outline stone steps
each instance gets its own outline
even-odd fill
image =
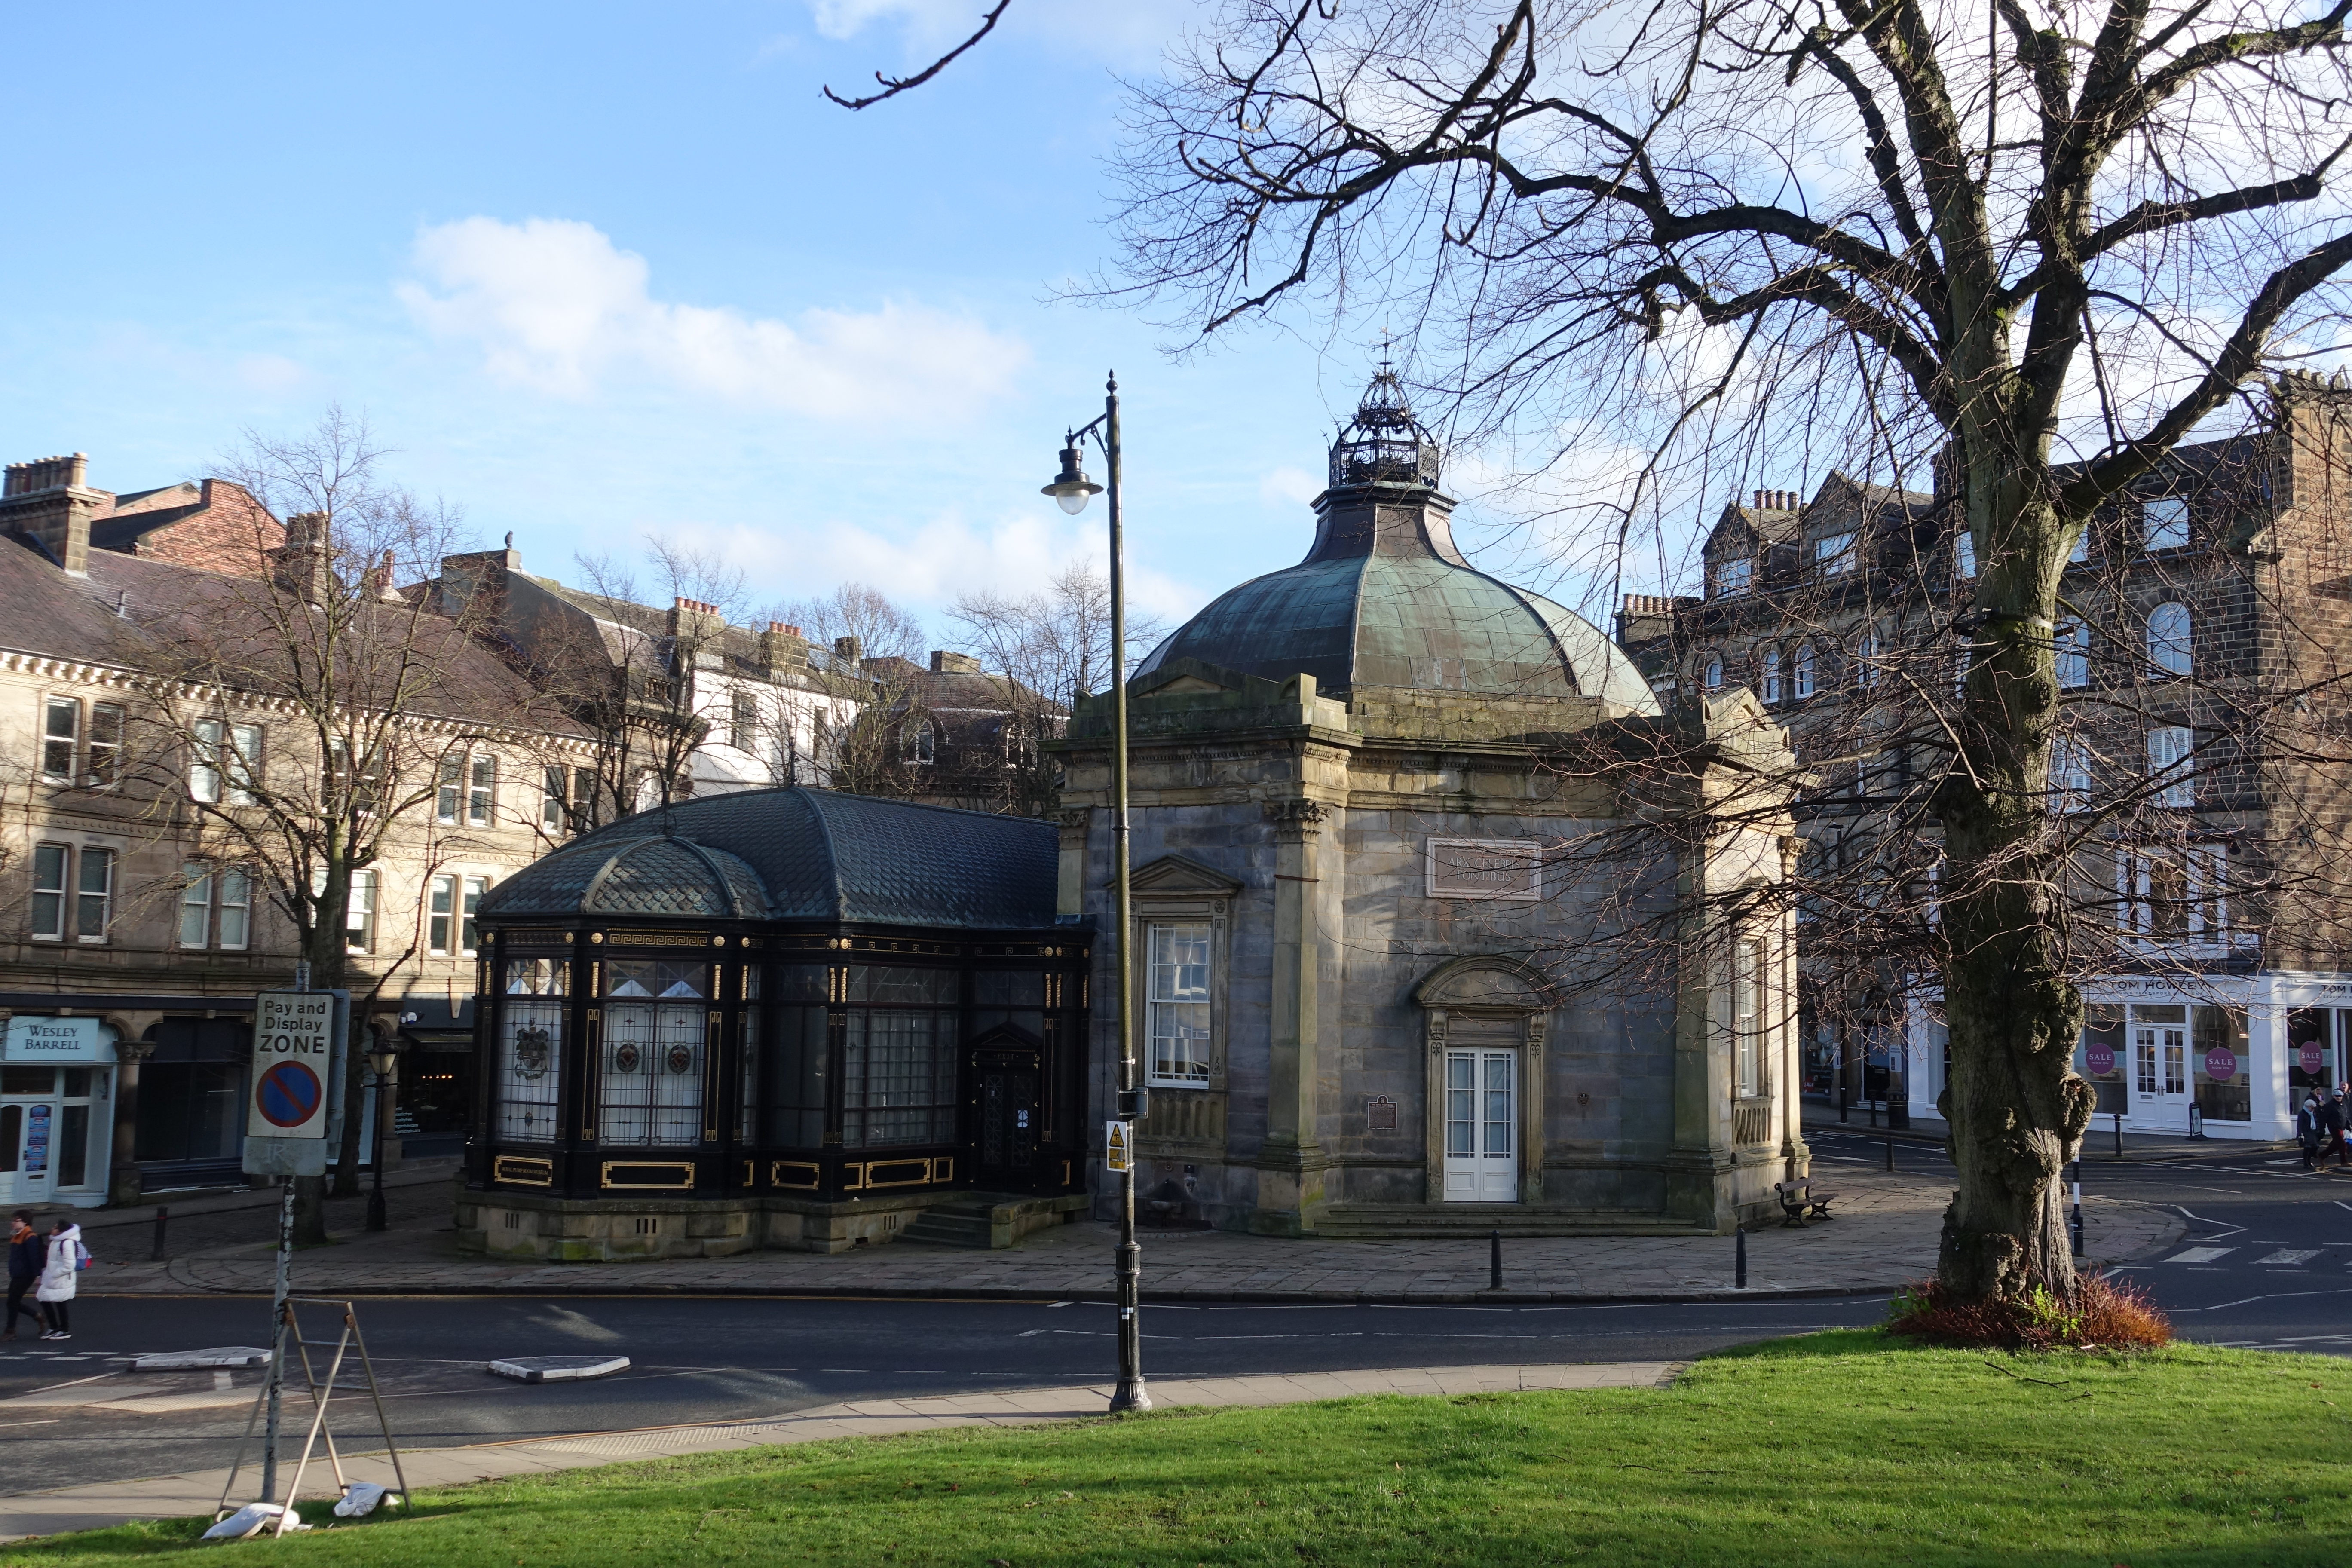
[[[899,1231],[899,1240],[972,1249],[999,1249],[1013,1247],[1023,1235],[1060,1223],[1072,1215],[1082,1212],[1091,1201],[1086,1194],[1048,1196],[971,1191],[925,1208]]]

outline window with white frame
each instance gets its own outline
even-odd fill
[[[352,767],[349,742],[338,736],[330,742],[330,779],[336,795],[350,797],[358,812],[373,815],[381,797],[382,783],[382,752],[375,749],[367,752],[356,773]]]
[[[1762,941],[1743,939],[1736,944],[1733,979],[1733,1026],[1735,1034],[1737,1093],[1743,1098],[1754,1098],[1765,1092],[1763,1022],[1764,1013],[1762,1003],[1766,984],[1765,944]]]
[[[2188,937],[2192,942],[2221,942],[2229,940],[2230,929],[2227,891],[2229,850],[2224,846],[2211,845],[2189,847],[2185,854],[2189,898]]]
[[[907,733],[905,750],[906,761],[916,765],[930,765],[936,759],[936,735],[934,728],[929,721],[918,721]]]
[[[461,879],[459,921],[459,937],[462,952],[467,954],[476,952],[479,944],[478,916],[479,904],[487,890],[488,880],[486,877],[466,877]]]
[[[127,708],[121,703],[95,701],[90,704],[89,731],[86,746],[86,774],[89,783],[96,787],[110,787],[120,782],[121,755],[127,726]]]
[[[1802,700],[1811,698],[1815,691],[1816,657],[1814,647],[1809,641],[1799,646],[1793,659],[1791,695],[1796,700]]]
[[[2210,943],[2226,941],[2228,932],[2227,849],[2219,846],[2126,847],[2118,860],[2123,929],[2146,943]]]
[[[2055,679],[2062,689],[2080,689],[2089,685],[2089,659],[2090,634],[2087,626],[2080,620],[2072,618],[2060,622],[2053,634]]]
[[[427,937],[428,951],[435,954],[447,954],[452,951],[451,944],[454,936],[457,878],[453,875],[437,875],[431,879],[428,889],[428,916]]]
[[[1881,639],[1875,630],[1864,632],[1856,643],[1853,663],[1853,679],[1856,686],[1867,688],[1876,685],[1880,677]]]
[[[52,697],[45,700],[40,760],[40,773],[44,782],[64,784],[74,784],[80,741],[81,703],[78,699]]]
[[[215,868],[210,863],[191,861],[183,865],[184,887],[180,903],[179,943],[188,949],[217,947],[220,951],[245,951],[249,945],[252,895],[249,873],[242,867],[230,866]]]
[[[436,816],[440,824],[489,826],[494,816],[497,769],[494,754],[459,750],[445,753],[441,761],[436,784]]]
[[[730,741],[734,747],[746,752],[759,752],[762,729],[759,700],[753,693],[738,691],[731,696]]]
[[[361,869],[352,872],[350,896],[345,917],[347,952],[357,954],[373,952],[375,932],[377,874],[373,869]]]
[[[1717,563],[1716,571],[1716,584],[1717,596],[1730,596],[1746,593],[1751,585],[1753,566],[1752,559],[1746,557],[1725,559]]]
[[[463,811],[466,760],[464,752],[453,752],[444,755],[440,762],[436,783],[436,818],[442,825],[454,825],[460,821]]]
[[[1760,661],[1760,679],[1762,700],[1768,704],[1776,704],[1783,700],[1783,687],[1780,652],[1777,649],[1768,649],[1763,652]]]
[[[2156,671],[2164,676],[2187,676],[2191,670],[2191,616],[2188,606],[2177,601],[2167,601],[2152,608],[2147,625],[2147,658]]]
[[[1857,535],[1853,530],[1816,538],[1813,547],[1813,558],[1817,572],[1825,576],[1844,574],[1854,571],[1858,560]]]
[[[1973,579],[1977,574],[1977,559],[1972,531],[1965,527],[1956,531],[1953,537],[1953,575],[1958,580]]]
[[[594,826],[598,775],[593,769],[583,767],[568,768],[559,764],[544,767],[541,826],[550,835],[582,830]]]
[[[1197,1088],[1209,1082],[1212,990],[1212,926],[1206,921],[1150,923],[1146,929],[1147,977],[1146,1026],[1150,1084]]]
[[[2148,773],[2154,786],[2151,803],[2161,807],[2194,807],[2194,731],[2184,725],[2152,728],[2147,734]]]
[[[58,843],[44,843],[34,846],[29,932],[34,940],[61,942],[67,934],[68,901],[68,878],[71,850],[68,845]]]
[[[75,918],[77,941],[83,943],[102,943],[108,939],[114,889],[115,853],[111,849],[85,846],[80,849]]]
[[[188,784],[190,798],[197,803],[216,804],[222,800],[224,784],[221,758],[224,726],[220,720],[200,719],[192,723]]]
[[[2143,548],[2151,552],[2186,547],[2189,542],[2189,522],[2188,504],[2183,498],[2169,497],[2150,500],[2142,504]]]
[[[1702,674],[1702,681],[1705,688],[1710,691],[1720,689],[1723,680],[1723,664],[1719,656],[1710,655],[1705,659]]]
[[[2076,736],[2060,736],[2053,741],[2050,755],[2051,810],[2061,813],[2080,811],[2088,805],[2092,784],[2092,756],[2087,743]]]
[[[470,758],[467,809],[467,826],[485,826],[492,822],[496,775],[496,759],[488,753],[480,752]]]

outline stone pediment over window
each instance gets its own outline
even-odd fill
[[[1212,868],[1181,856],[1165,855],[1130,871],[1130,887],[1134,893],[1233,898],[1243,892],[1244,884]]]
[[[1524,960],[1509,954],[1468,954],[1445,961],[1421,980],[1413,991],[1414,1001],[1430,1009],[1500,1008],[1532,1013],[1547,1011],[1553,1005],[1552,986],[1542,972]]]
[[[1129,698],[1209,693],[1241,693],[1268,704],[1280,699],[1282,684],[1264,677],[1245,674],[1189,656],[1169,659],[1156,668],[1135,678],[1129,685]]]

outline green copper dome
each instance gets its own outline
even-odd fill
[[[1562,605],[1480,572],[1465,561],[1450,536],[1451,500],[1439,492],[1435,443],[1409,416],[1393,376],[1383,371],[1368,392],[1357,419],[1331,448],[1331,486],[1313,502],[1319,521],[1314,545],[1301,563],[1244,583],[1223,595],[1162,643],[1136,670],[1139,678],[1179,657],[1278,680],[1304,672],[1334,696],[1362,687],[1420,688],[1499,696],[1599,699],[1643,715],[1660,711],[1654,693],[1630,659],[1598,628]]]

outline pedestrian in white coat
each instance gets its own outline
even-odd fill
[[[47,1258],[36,1295],[49,1326],[41,1337],[45,1340],[69,1340],[69,1305],[76,1293],[79,1272],[88,1256],[79,1226],[60,1217],[47,1240]]]

